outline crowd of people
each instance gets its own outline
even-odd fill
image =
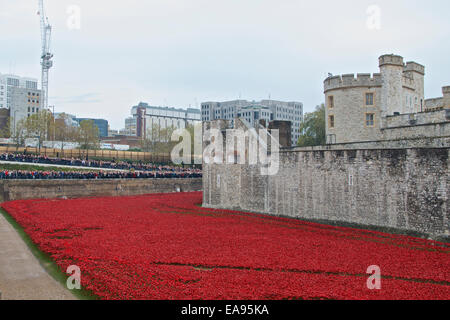
[[[0,155],[0,161],[23,163],[41,164],[83,167],[95,169],[96,168],[101,169],[97,172],[84,170],[56,171],[52,170],[44,171],[10,170],[0,169],[0,180],[5,179],[38,179],[42,180],[53,179],[139,179],[162,178],[198,178],[202,177],[202,171],[198,169],[164,165],[159,165],[148,163],[136,163],[121,161],[117,162],[113,161],[85,160],[81,159],[68,159],[52,158],[40,155],[22,154],[14,154],[6,153]],[[102,169],[111,169],[109,170],[100,170]]]
[[[64,179],[90,180],[95,179],[159,179],[166,178],[164,179],[174,178],[182,179],[193,178],[201,178],[201,173],[190,171],[179,172],[159,171],[150,172],[150,171],[143,172],[121,171],[103,171],[99,172],[79,171],[36,171],[14,170],[0,170],[0,180],[23,180],[34,179],[41,180]]]
[[[153,164],[153,163],[118,161],[109,161],[68,158],[53,158],[41,155],[27,154],[19,154],[5,153],[0,155],[0,161],[6,161],[27,163],[46,164],[55,165],[74,166],[92,168],[123,170],[152,171],[158,170],[167,171],[178,172],[183,170],[183,168],[173,166]]]

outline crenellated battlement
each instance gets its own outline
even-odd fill
[[[383,55],[379,57],[379,65],[380,67],[388,65],[395,66],[399,66],[404,67],[404,61],[402,56],[391,54],[387,55]]]
[[[404,72],[416,72],[422,75],[425,75],[425,67],[422,65],[415,62],[407,62],[405,66],[404,67]]]
[[[347,88],[358,87],[376,87],[382,85],[381,73],[374,73],[372,77],[370,73],[358,73],[355,78],[355,74],[347,74],[336,76],[332,76],[325,79],[324,84],[324,88],[325,92],[330,90]]]

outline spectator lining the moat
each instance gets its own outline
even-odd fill
[[[174,179],[201,178],[202,176],[201,172],[196,172],[199,170],[186,170],[182,172],[159,171],[133,172],[116,172],[110,171],[104,172],[68,171],[69,172],[57,171],[36,171],[14,170],[0,170],[0,180],[32,180],[30,179],[43,180],[68,179],[71,180],[75,179],[82,180],[105,179]]]
[[[92,160],[60,158],[52,158],[40,155],[20,154],[13,154],[5,153],[0,155],[0,161],[4,161],[28,163],[43,164],[55,165],[74,166],[92,168],[112,169],[121,170],[152,171],[151,172],[157,171],[181,173],[184,172],[192,172],[193,171],[201,174],[201,170],[164,165],[158,165],[150,163],[133,163],[122,161],[116,162],[96,160]]]

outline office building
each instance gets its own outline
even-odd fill
[[[261,120],[265,120],[266,126],[270,121],[281,120],[291,122],[291,130],[292,144],[296,145],[300,135],[300,125],[303,120],[303,104],[300,102],[287,102],[271,100],[264,100],[257,102],[250,102],[246,100],[233,100],[235,101],[217,102],[205,102],[201,104],[201,109],[202,121],[211,121],[220,119],[233,121],[236,118],[244,119],[253,126],[257,126]]]
[[[167,128],[182,129],[186,128],[187,126],[194,125],[201,122],[201,113],[199,109],[187,108],[189,109],[184,109],[169,107],[161,107],[151,106],[146,103],[140,103],[131,110],[132,117],[126,119],[126,132],[133,133],[139,137],[144,138],[149,135],[151,136],[153,128],[154,129],[162,130]]]
[[[82,118],[75,118],[74,120],[80,124],[81,124],[81,122],[86,120],[89,121],[93,121],[96,126],[98,127],[99,131],[99,137],[108,137],[108,131],[109,125],[107,120],[102,119]]]

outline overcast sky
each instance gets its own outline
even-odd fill
[[[268,98],[304,102],[305,111],[312,111],[316,105],[323,102],[323,81],[328,74],[378,72],[377,58],[384,53],[400,54],[408,61],[413,60],[426,66],[426,98],[441,96],[441,86],[450,85],[450,2],[446,0],[371,0],[310,1],[294,0],[130,0],[123,1],[99,0],[45,0],[47,14],[53,27],[52,50],[54,54],[54,67],[50,72],[50,104],[56,106],[56,111],[74,114],[80,117],[97,117],[109,120],[112,128],[119,129],[124,127],[124,119],[129,116],[131,107],[141,101],[156,105],[165,105],[177,107],[199,107],[201,102],[229,100],[239,98],[257,100]],[[40,78],[40,32],[37,0],[0,0],[0,72]],[[68,28],[68,22],[75,22],[67,10],[74,4],[81,9],[80,29]],[[378,25],[375,11],[366,10],[374,5],[381,11]]]

